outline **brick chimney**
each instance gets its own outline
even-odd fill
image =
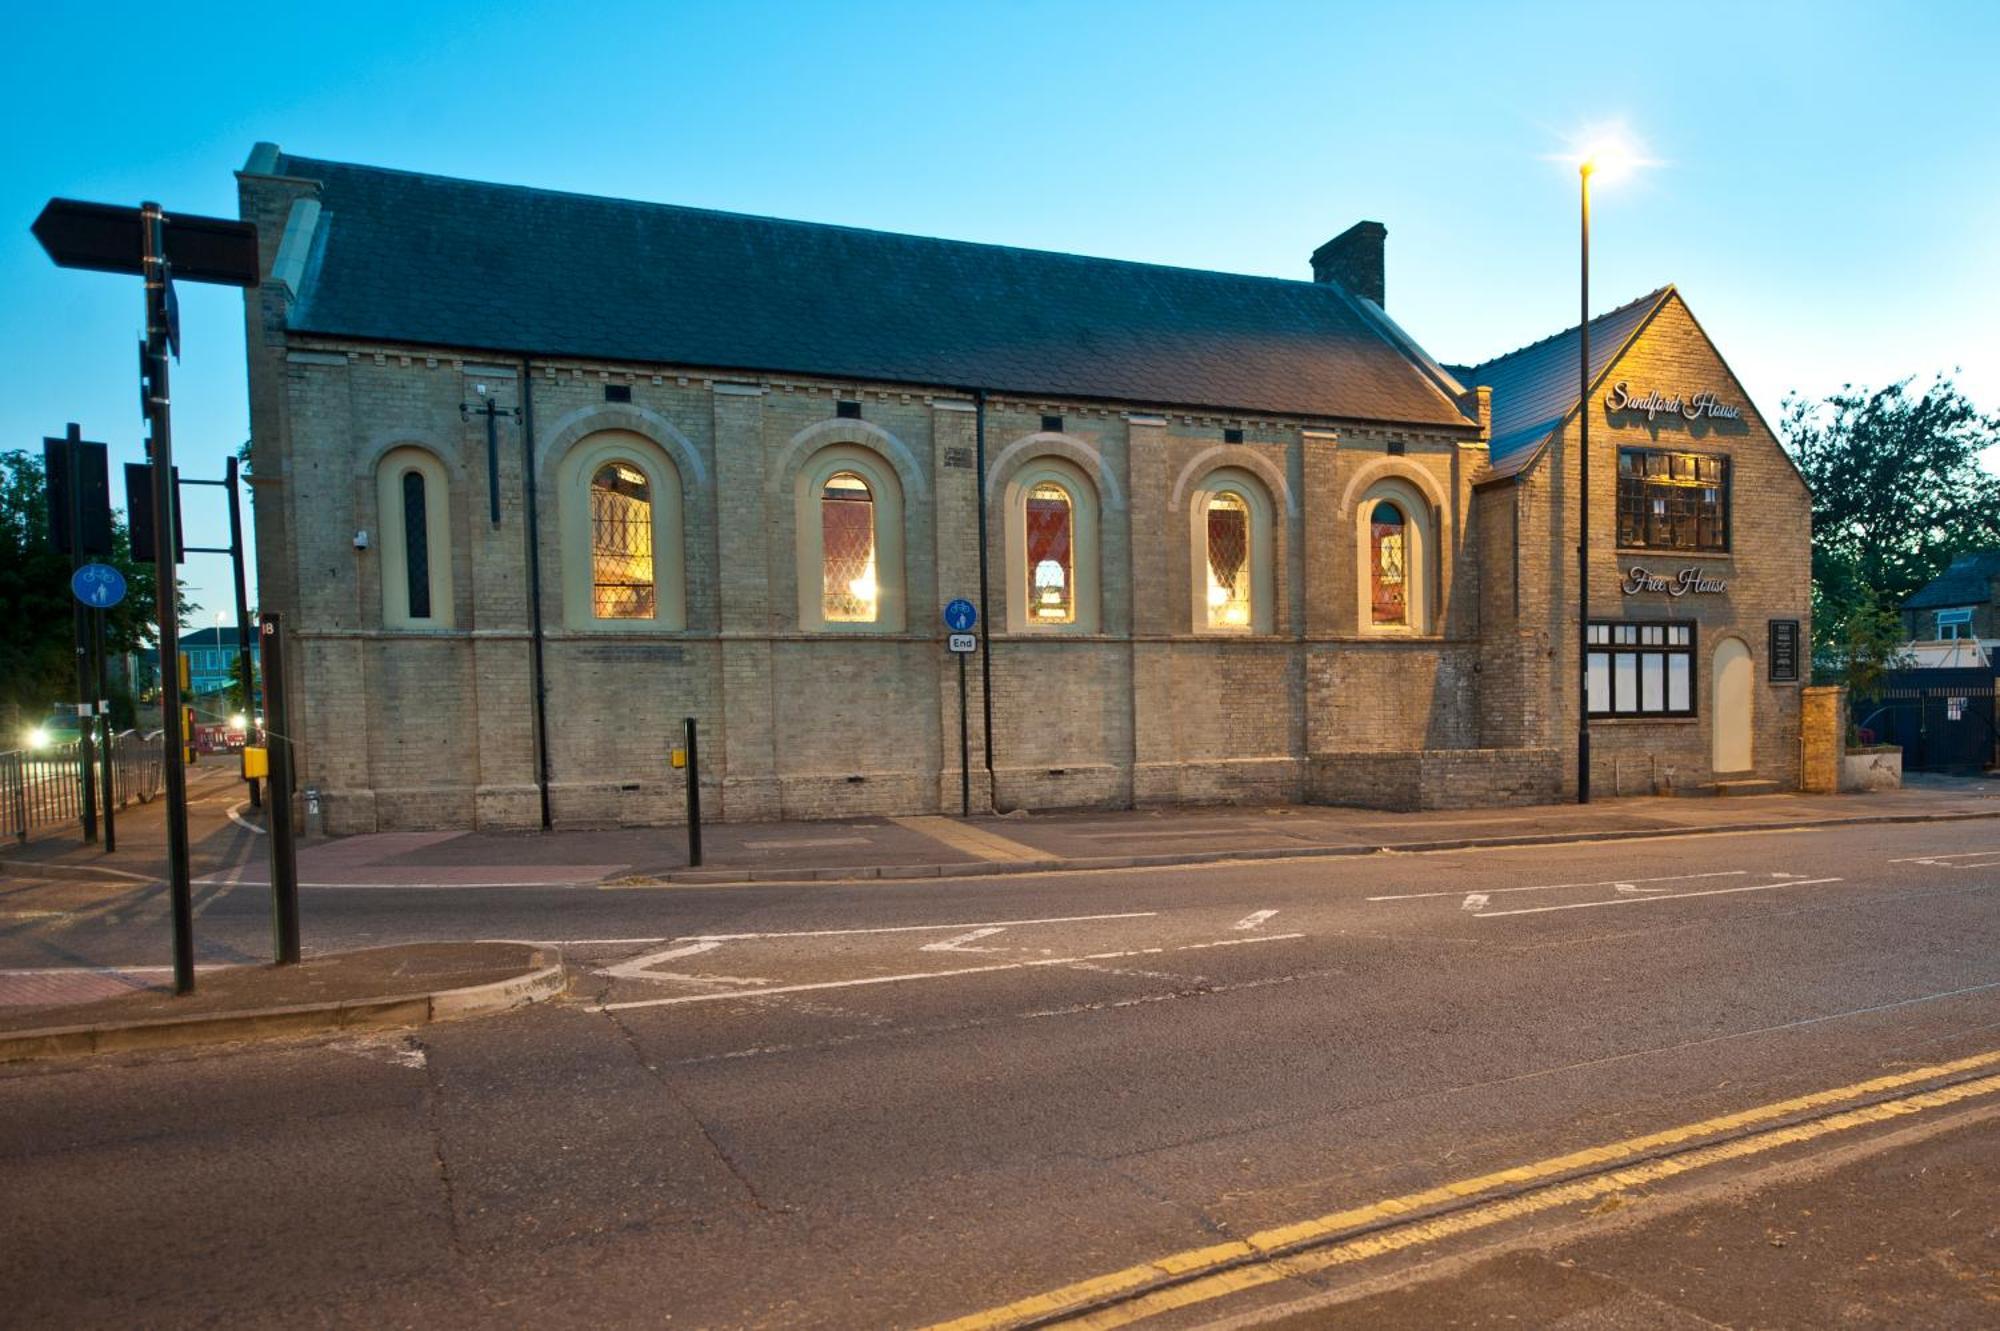
[[[1384,244],[1387,229],[1379,222],[1361,221],[1320,247],[1311,256],[1313,280],[1319,283],[1338,283],[1353,294],[1368,299],[1385,308],[1384,291]]]

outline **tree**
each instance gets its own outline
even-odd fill
[[[69,557],[54,551],[48,535],[48,493],[42,458],[19,450],[0,452],[0,627],[0,704],[17,704],[23,716],[41,716],[52,703],[73,698],[77,691]],[[108,561],[125,575],[129,591],[122,602],[105,613],[107,651],[116,654],[135,652],[158,641],[154,617],[156,582],[152,565],[134,561],[124,514],[113,512],[113,552]]]
[[[1901,638],[1892,621],[1903,602],[1943,570],[1958,552],[2000,544],[2000,477],[1981,469],[1980,453],[2000,444],[2000,416],[1982,415],[1948,377],[1940,374],[1919,395],[1906,379],[1875,392],[1848,386],[1819,402],[1788,395],[1781,408],[1786,443],[1813,491],[1813,648],[1816,665],[1846,678],[1855,672],[1877,679],[1886,657],[1877,649],[1886,633]]]

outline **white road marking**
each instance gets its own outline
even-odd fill
[[[1638,895],[1663,893],[1667,890],[1662,887],[1641,886],[1628,882],[1615,883],[1615,890],[1622,895]]]
[[[870,838],[863,836],[843,836],[839,837],[801,837],[746,840],[741,844],[748,849],[805,848],[851,845],[864,845],[871,844]]]
[[[650,1007],[763,997],[803,992],[881,985],[1034,968],[1072,965],[1079,962],[1098,961],[1178,951],[1290,940],[1306,936],[1296,933],[1221,940],[1171,948],[1159,947],[1123,950],[1069,957],[1049,958],[983,965],[936,972],[921,972],[785,985],[750,992],[687,995],[597,1005],[594,1010],[608,1012]]]
[[[1792,879],[1776,882],[1671,894],[1622,896],[1612,900],[1574,903],[1484,913],[1477,917],[1486,919],[1568,910],[1647,903],[1716,895],[1763,891],[1790,887],[1842,882],[1843,878],[1831,877],[1816,879]]]
[[[1492,894],[1598,887],[1613,887],[1621,883],[1643,883],[1683,881],[1732,876],[1747,876],[1748,870],[1734,870],[1663,876],[1652,878],[1618,879],[1589,882],[1579,882],[1491,888],[1486,890]],[[1461,895],[1459,890],[1440,891],[1374,896],[1364,899],[1370,902],[1386,902],[1440,898]]]
[[[234,806],[227,810],[227,816],[230,821],[244,828],[257,835],[267,835],[266,829],[255,824],[242,817],[240,811],[250,806],[246,802]]]
[[[1005,950],[965,946],[974,941],[1004,932],[1004,928],[1000,926],[989,926],[973,929],[948,939],[922,945],[919,950],[932,951],[994,952]]]
[[[680,957],[702,954],[720,947],[721,941],[699,941],[645,954],[611,966],[599,969],[596,973],[616,978],[655,979],[669,978],[650,973],[650,968],[657,963]]]
[[[1981,850],[1982,851],[1946,853],[1898,859],[1891,859],[1890,863],[1910,863],[1955,869],[1967,869],[2000,867],[2000,852]],[[1972,863],[1952,863],[1948,861],[1971,859],[1977,861]]]
[[[1238,930],[1249,930],[1256,929],[1279,912],[1274,909],[1267,909],[1254,912],[1235,923],[1234,928]]]
[[[1474,892],[1467,894],[1460,908],[1466,911],[1474,911],[1482,909],[1488,904],[1490,898],[1487,893]]]
[[[724,941],[866,935],[909,932],[933,932],[945,930],[962,930],[1153,917],[1157,911],[993,921],[960,922],[944,924],[775,932],[723,933],[688,935],[679,936],[686,940],[711,940]]]

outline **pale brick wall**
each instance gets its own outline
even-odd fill
[[[460,415],[480,384],[505,409],[532,395],[551,811],[558,826],[677,823],[684,815],[683,777],[667,764],[686,715],[701,723],[705,813],[732,820],[958,810],[957,665],[943,649],[939,608],[954,595],[980,599],[975,414],[963,391],[767,375],[734,381],[690,367],[537,360],[529,371],[476,353],[286,337],[281,296],[249,293],[260,572],[264,605],[288,615],[302,782],[321,791],[326,831],[538,823],[522,419],[498,421],[499,525],[490,522],[485,420]],[[1004,809],[1321,798],[1425,808],[1546,798],[1556,790],[1574,672],[1556,466],[1473,494],[1485,451],[1476,437],[1330,421],[1173,412],[1124,404],[1006,397],[986,404],[994,778],[985,779],[981,660],[968,671],[974,806]],[[687,629],[569,627],[564,614],[563,509],[556,482],[565,450],[605,428],[651,437],[681,473]],[[794,486],[799,467],[829,441],[871,449],[901,478],[906,627],[895,633],[825,634],[800,631]],[[1796,780],[1797,690],[1762,685],[1763,616],[1804,616],[1804,498],[1760,424],[1728,446],[1738,459],[1738,535],[1731,598],[1701,608],[1705,659],[1717,627],[1752,623],[1759,666],[1758,768]],[[1064,456],[1095,479],[1101,623],[1085,637],[1008,630],[1005,487],[1014,469],[1045,454]],[[430,633],[383,630],[376,461],[399,444],[434,451],[450,476],[448,527],[432,539],[451,554],[454,626]],[[1235,638],[1196,632],[1191,486],[1224,465],[1257,476],[1271,503],[1272,632]],[[1404,641],[1362,630],[1352,504],[1370,479],[1393,472],[1436,500],[1432,632]],[[1609,761],[1664,755],[1686,771],[1705,771],[1706,732],[1699,723],[1601,731]],[[1712,355],[1682,314],[1634,378],[1716,378]],[[1610,541],[1612,465],[1600,465],[1598,608],[1618,612]],[[290,185],[246,182],[245,215],[281,219]],[[861,422],[838,419],[836,401],[860,401]],[[607,402],[606,386],[629,388],[630,403]]]

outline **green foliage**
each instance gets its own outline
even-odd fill
[[[1816,674],[1829,675],[1857,689],[1876,682],[1894,659],[1891,648],[1906,637],[1896,615],[1901,605],[1964,551],[2000,544],[2000,477],[1980,469],[1979,455],[2000,443],[2000,416],[1982,415],[1947,376],[1939,375],[1919,395],[1907,379],[1875,392],[1847,387],[1819,402],[1788,396],[1781,407],[1786,443],[1813,491],[1813,650]]]
[[[47,526],[48,493],[41,457],[17,450],[0,453],[0,627],[0,704],[16,703],[24,714],[40,714],[53,702],[73,699],[76,691],[72,598],[69,587],[70,559],[52,549]],[[107,650],[115,654],[137,651],[157,640],[154,619],[156,584],[152,565],[135,562],[123,513],[113,512],[113,554],[108,561],[124,573],[129,589],[123,602],[105,613]]]

